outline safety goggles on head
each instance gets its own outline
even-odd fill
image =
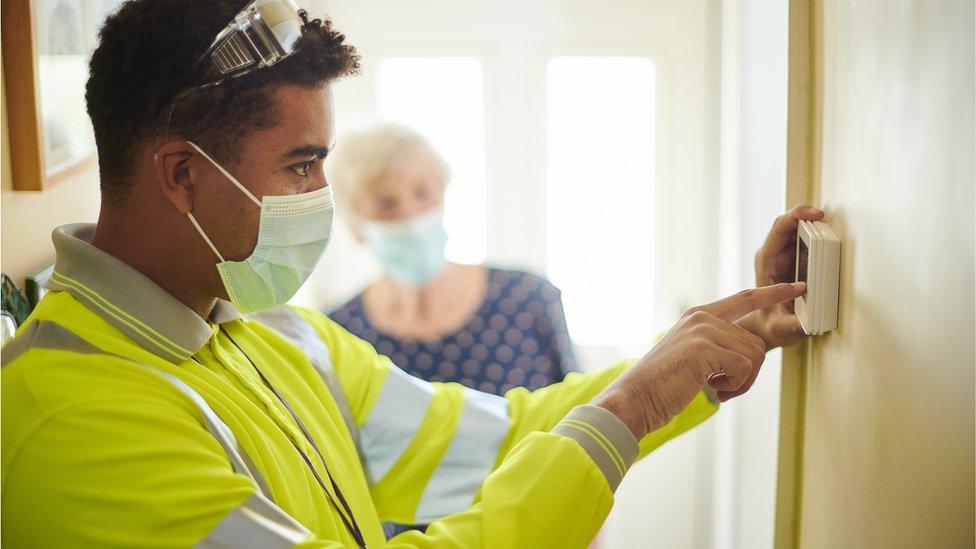
[[[209,49],[200,59],[199,63],[205,63],[210,60],[219,73],[219,79],[240,76],[256,69],[270,66],[293,54],[295,43],[301,35],[304,22],[302,12],[293,0],[254,0],[245,6],[235,17],[216,37]]]
[[[167,126],[177,103],[186,97],[213,87],[256,70],[274,65],[294,53],[296,43],[308,21],[306,11],[299,8],[293,0],[252,0],[218,34],[208,49],[195,64],[195,71],[207,75],[206,81],[177,95],[172,103],[167,116]]]

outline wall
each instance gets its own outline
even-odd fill
[[[98,215],[99,197],[97,168],[93,168],[58,183],[49,189],[41,192],[13,191],[8,136],[6,95],[4,91],[0,91],[0,124],[2,128],[0,135],[0,159],[2,191],[0,198],[0,268],[22,286],[24,276],[37,271],[53,262],[54,253],[50,235],[52,229],[66,223],[83,221],[94,222]]]
[[[811,44],[806,74],[791,71],[791,79],[811,78],[790,88],[808,96],[809,118],[805,141],[792,134],[789,150],[807,170],[791,181],[791,197],[805,195],[828,210],[829,222],[843,239],[839,328],[809,343],[804,353],[788,356],[784,372],[794,369],[802,376],[794,386],[800,422],[793,424],[796,440],[787,443],[797,460],[792,503],[794,518],[788,537],[778,530],[779,546],[822,547],[974,547],[974,238],[974,6],[969,0],[875,2],[833,0],[813,2],[806,16]],[[793,421],[787,405],[783,421]]]

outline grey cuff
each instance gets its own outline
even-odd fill
[[[601,470],[606,478],[611,490],[615,491],[627,471],[639,454],[638,443],[631,431],[615,414],[601,407],[589,405],[575,407],[551,432],[573,439],[579,444]]]

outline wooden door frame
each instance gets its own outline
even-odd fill
[[[819,198],[819,163],[821,143],[820,94],[818,77],[822,74],[821,6],[819,0],[790,0],[789,7],[787,149],[787,207],[802,203],[816,204]],[[782,366],[778,468],[777,473],[777,505],[774,542],[777,549],[792,549],[798,547],[800,538],[807,367],[810,361],[810,346],[808,341],[783,350]]]

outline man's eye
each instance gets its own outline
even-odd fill
[[[293,169],[295,173],[302,177],[308,177],[309,171],[314,165],[316,161],[315,160],[311,160],[294,166]]]

